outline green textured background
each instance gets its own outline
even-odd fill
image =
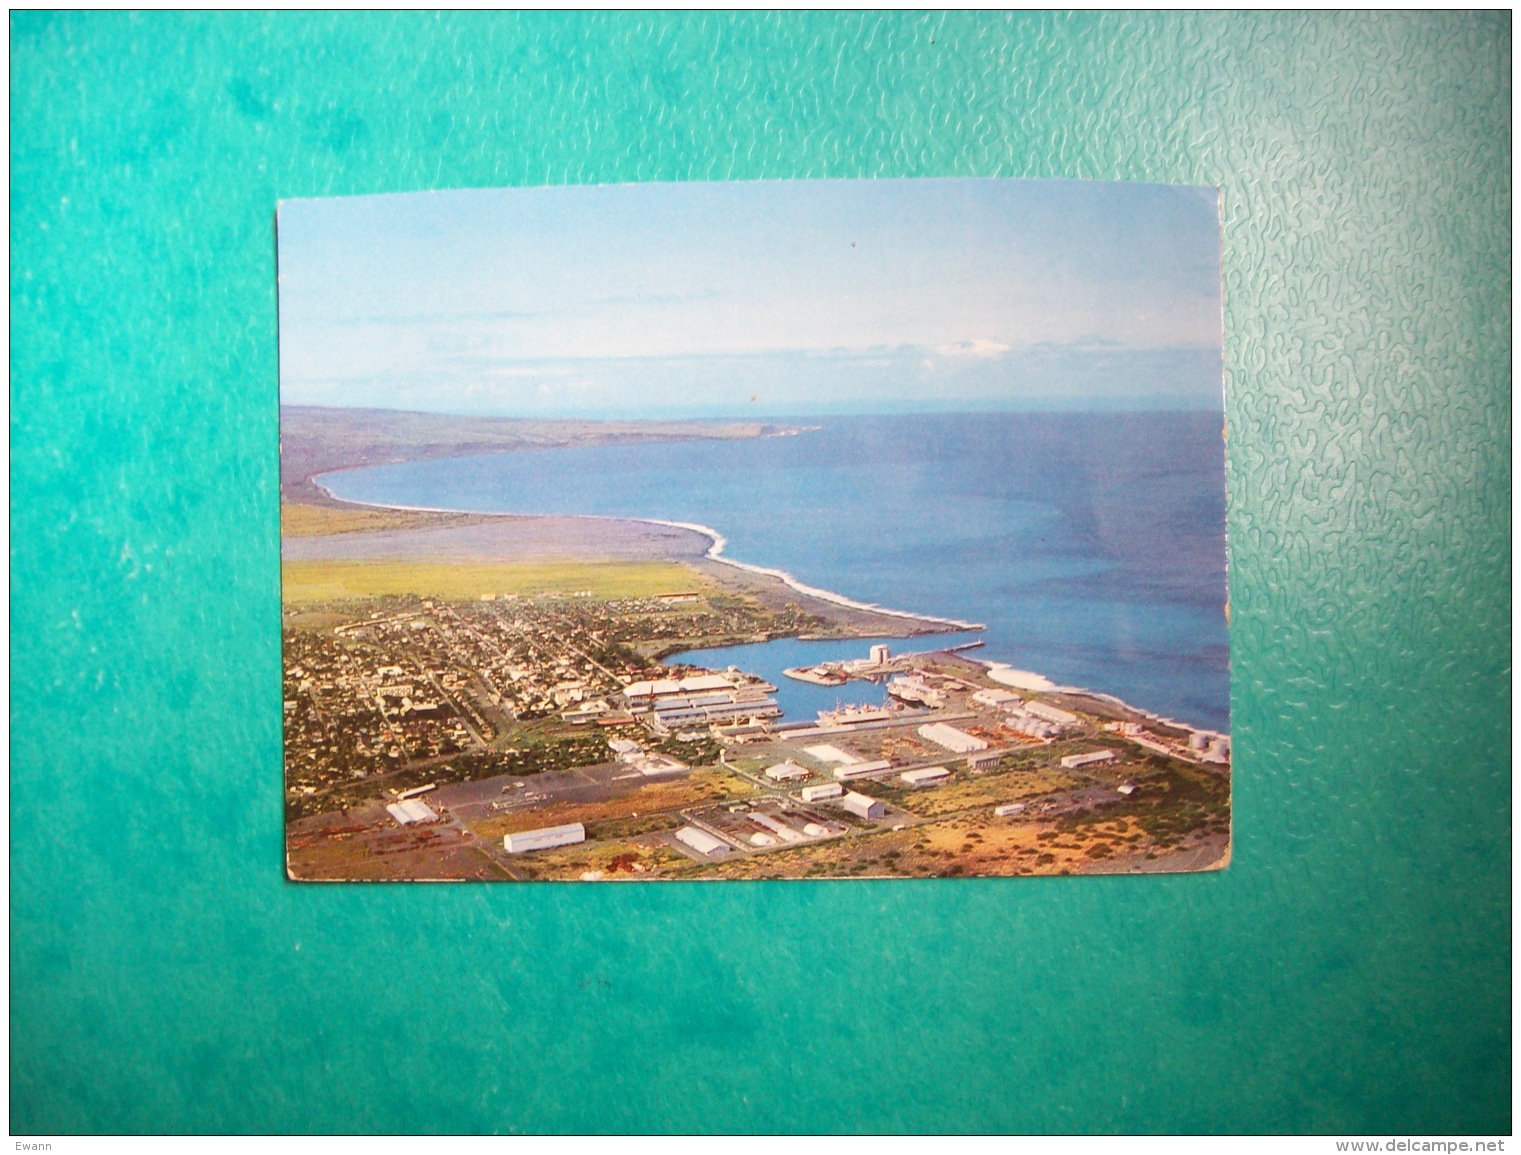
[[[1509,1131],[1510,1125],[1510,14],[1099,16],[27,15],[11,17],[11,1128],[19,1132],[185,1130]],[[274,206],[280,197],[543,183],[989,174],[1184,182],[1223,188],[1236,775],[1236,861],[1227,872],[1185,877],[676,886],[294,886],[282,879]]]

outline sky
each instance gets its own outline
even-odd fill
[[[284,201],[278,215],[281,402],[527,417],[714,417],[1036,408],[1221,408],[1221,282],[1216,189],[1098,182],[949,179],[652,184],[457,191]]]

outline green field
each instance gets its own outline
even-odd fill
[[[488,519],[478,515],[355,507],[337,508],[282,501],[280,508],[281,537],[305,537],[357,532],[436,527],[477,523]]]
[[[475,601],[486,595],[589,594],[601,599],[642,597],[706,589],[712,583],[681,563],[657,561],[615,562],[511,563],[474,562],[448,563],[397,561],[318,560],[285,562],[282,567],[282,600],[287,606],[410,594],[452,601]]]

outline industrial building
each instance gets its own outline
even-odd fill
[[[996,766],[1004,755],[1000,752],[994,751],[984,751],[970,754],[966,759],[966,764],[969,769],[982,769]]]
[[[728,678],[714,674],[677,679],[664,679],[631,683],[623,689],[623,695],[628,702],[675,695],[734,690],[735,686]]]
[[[1229,759],[1230,740],[1228,736],[1209,731],[1195,730],[1189,734],[1188,746],[1192,752],[1206,762],[1224,763]]]
[[[812,772],[805,768],[794,763],[789,760],[771,767],[764,771],[766,777],[776,782],[793,781],[810,777]]]
[[[745,815],[752,822],[763,827],[777,836],[785,843],[795,843],[803,840],[802,834],[773,816],[757,810]]]
[[[577,844],[585,841],[585,827],[578,822],[571,824],[512,833],[504,836],[504,849],[511,854]]]
[[[386,810],[400,826],[438,822],[439,817],[431,808],[416,798],[409,798],[387,806]]]
[[[1051,722],[1066,726],[1075,725],[1079,720],[1077,716],[1069,712],[1042,702],[1027,702],[1024,707],[1025,712]]]
[[[647,777],[682,772],[689,768],[684,763],[667,755],[656,752],[638,752],[633,754],[620,756],[620,761],[629,766],[640,774]]]
[[[843,765],[855,764],[861,760],[857,757],[829,744],[817,744],[803,747],[804,752],[818,761]]]
[[[845,810],[861,818],[870,820],[880,818],[885,814],[885,805],[880,801],[855,792],[846,793],[841,803]]]
[[[682,726],[779,717],[783,713],[775,698],[764,696],[751,697],[738,691],[730,691],[685,697],[674,697],[658,700],[650,710],[642,706],[631,707],[635,714],[652,714],[659,723],[666,726]]]
[[[629,767],[646,776],[674,773],[686,770],[687,766],[678,760],[662,753],[644,750],[638,743],[628,739],[613,738],[608,740],[608,746],[620,763]]]
[[[908,786],[917,787],[931,785],[945,781],[950,777],[950,771],[944,767],[938,766],[903,772],[900,776],[901,781]]]
[[[937,722],[919,726],[916,732],[922,737],[954,753],[963,754],[986,750],[988,746],[987,742],[946,724]]]
[[[676,839],[700,854],[711,857],[720,856],[729,852],[731,848],[727,843],[703,830],[690,825],[681,828],[675,834]]]
[[[1063,768],[1070,769],[1079,768],[1090,765],[1102,764],[1114,761],[1117,755],[1110,748],[1086,753],[1070,755],[1062,758],[1059,763]]]
[[[1009,707],[1006,716],[1007,724],[1012,728],[1036,738],[1049,738],[1059,734],[1061,728],[1054,723],[1037,717],[1018,707]]]
[[[838,783],[829,783],[802,788],[800,795],[803,802],[813,802],[840,797],[844,792],[843,786]]]
[[[996,806],[994,810],[995,816],[1002,817],[1006,817],[1018,815],[1024,811],[1026,807],[1024,803],[1007,803]]]
[[[620,695],[631,714],[654,718],[661,726],[690,726],[780,716],[782,712],[774,697],[767,696],[776,688],[765,683],[736,684],[731,678],[716,673],[677,679],[646,680],[628,684]]]
[[[836,767],[833,774],[837,781],[844,781],[864,777],[892,769],[892,764],[888,759],[869,762],[857,762]]]
[[[973,694],[971,699],[974,703],[996,708],[1003,708],[1021,705],[1023,701],[1021,697],[1006,690],[998,689],[983,689]]]

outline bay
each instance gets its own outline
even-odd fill
[[[890,608],[985,624],[982,657],[1109,694],[1180,721],[1228,732],[1229,686],[1226,603],[1224,450],[1220,412],[1130,413],[1028,412],[777,419],[804,432],[742,441],[688,441],[557,449],[397,464],[329,474],[321,481],[336,497],[361,502],[488,512],[582,514],[689,522],[709,527],[725,538],[724,557],[786,571],[803,583]]]
[[[809,639],[781,638],[766,642],[682,652],[666,659],[667,665],[688,664],[711,669],[725,669],[730,666],[762,677],[777,687],[776,696],[785,722],[812,721],[819,712],[845,705],[884,705],[888,700],[883,682],[853,680],[839,686],[821,686],[785,676],[786,669],[868,657],[872,644],[888,644],[891,653],[924,652],[962,644],[982,637],[974,632],[909,638]],[[975,657],[981,650],[968,654]]]

